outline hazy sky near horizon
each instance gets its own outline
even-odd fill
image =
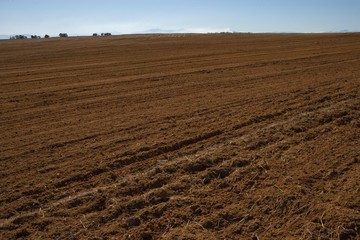
[[[55,35],[62,32],[74,35],[87,35],[97,32],[111,32],[115,34],[158,32],[212,32],[229,31],[252,32],[325,32],[346,30],[351,31],[360,31],[360,0],[0,0],[0,34],[35,34],[42,35],[46,34]]]

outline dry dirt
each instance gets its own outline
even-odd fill
[[[6,40],[0,42],[0,158],[1,166],[0,239],[7,239],[297,239],[360,239],[360,47],[360,34],[210,34],[206,35],[168,35],[118,36],[99,38],[86,37],[62,39]]]

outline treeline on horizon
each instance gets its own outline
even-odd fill
[[[209,32],[206,34],[241,34],[245,33],[246,34],[250,34],[253,32],[238,32],[234,31],[232,32]],[[13,35],[15,36],[10,36],[10,39],[26,39],[29,37],[25,35]],[[112,34],[108,32],[106,33],[100,33],[102,34],[94,33],[92,35],[93,37],[102,36],[111,36]],[[59,35],[54,37],[61,37],[61,38],[65,37],[69,37],[70,36],[66,33],[59,33]],[[31,35],[30,38],[35,39],[39,39],[43,37],[37,35]],[[50,37],[47,33],[43,38],[50,38]],[[155,32],[154,34],[156,34]]]
[[[25,35],[13,35],[15,36],[10,36],[10,39],[25,39],[29,38]],[[99,34],[97,33],[93,33],[92,37],[93,36],[110,36],[113,34],[109,33],[103,33]],[[58,37],[65,38],[63,37],[68,37],[70,36],[66,33],[59,33]],[[42,38],[41,36],[37,35],[31,35],[30,38],[33,39],[38,39]],[[46,34],[43,38],[50,38],[50,35]]]

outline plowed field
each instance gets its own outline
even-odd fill
[[[90,37],[0,41],[0,177],[0,219],[1,239],[301,239],[360,239],[360,34],[224,34],[190,35],[139,35],[104,37]]]

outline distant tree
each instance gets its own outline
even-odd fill
[[[13,36],[10,36],[10,39],[27,39],[27,36],[23,35],[17,35]]]
[[[50,38],[50,36],[46,34],[44,37],[45,38]]]
[[[104,36],[104,33],[101,33],[101,36]]]
[[[11,39],[27,39],[27,36],[23,35],[16,35],[11,37],[13,38]]]
[[[92,37],[93,36],[95,37],[99,35],[97,33],[93,33]]]
[[[66,33],[61,33],[60,32],[59,37],[68,37],[68,34]]]
[[[32,40],[33,39],[37,39],[42,37],[35,35],[31,35]]]
[[[104,36],[111,36],[111,33],[105,33]]]

